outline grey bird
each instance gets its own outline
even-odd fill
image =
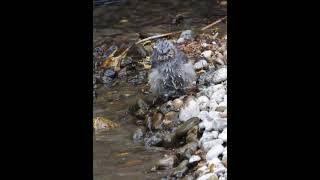
[[[192,64],[187,63],[187,56],[180,50],[175,47],[172,42],[164,39],[162,40],[158,40],[154,48],[152,56],[151,55],[152,70],[149,76],[150,91],[156,96],[166,101],[171,98],[175,98],[183,95],[196,79],[196,74],[193,68]]]

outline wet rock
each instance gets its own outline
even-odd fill
[[[140,109],[144,109],[148,110],[149,108],[148,104],[143,100],[142,99],[138,99],[137,104]]]
[[[134,131],[133,139],[135,142],[142,141],[146,132],[146,128],[144,127],[141,127],[137,128],[135,132]]]
[[[140,84],[145,83],[147,79],[147,71],[140,71],[138,77],[139,82],[137,83]]]
[[[178,120],[178,116],[180,114],[177,112],[171,111],[167,113],[166,113],[164,117],[164,120],[172,122],[173,121],[177,121]]]
[[[154,146],[159,146],[162,142],[162,135],[158,133],[156,133],[150,137],[146,137],[145,140],[145,144],[147,147]]]
[[[108,69],[104,72],[104,76],[112,78],[114,78],[116,74],[114,70],[110,69]]]
[[[179,118],[178,117],[179,113],[177,112],[172,111],[167,113],[166,113],[162,122],[163,122],[163,126],[166,127],[164,128],[169,130],[177,126],[179,122]]]
[[[145,58],[148,54],[147,52],[141,44],[137,44],[136,46],[136,50],[139,56],[137,57],[141,58]]]
[[[203,151],[207,152],[213,147],[218,145],[222,145],[223,144],[223,140],[219,139],[214,139],[216,140],[205,141],[202,143],[201,148]]]
[[[213,83],[212,82],[212,78],[214,71],[213,69],[210,70],[200,75],[197,81],[197,84],[201,85],[205,85]]]
[[[149,114],[147,115],[146,116],[144,122],[145,126],[147,127],[149,131],[152,131],[152,118]]]
[[[224,149],[225,148],[221,145],[219,144],[217,145],[212,147],[208,152],[206,156],[206,160],[209,161],[213,159],[213,158],[217,158],[219,155],[223,153]]]
[[[188,131],[192,128],[200,123],[200,119],[196,117],[192,118],[186,121],[180,125],[178,127],[175,132],[176,136],[179,137],[185,136]]]
[[[120,67],[125,67],[132,64],[133,62],[133,61],[131,57],[126,57],[123,59],[122,60],[120,63]]]
[[[188,163],[188,160],[186,160],[182,161],[176,168],[174,168],[172,175],[176,177],[180,178],[185,175],[188,170],[188,165],[187,167]]]
[[[165,155],[165,157],[159,160],[156,164],[157,169],[161,170],[165,169],[169,169],[174,167],[177,163],[177,157],[174,155]]]
[[[200,112],[200,108],[198,104],[194,99],[190,99],[190,100],[186,102],[186,104],[182,107],[180,111],[179,118],[181,121],[185,121],[191,118],[196,117],[197,117]]]
[[[222,140],[224,141],[222,142],[227,142],[227,128],[226,128],[222,131],[223,132],[219,134],[218,138]]]
[[[178,98],[176,99],[172,102],[172,103],[174,110],[178,110],[182,107],[183,103],[184,102],[180,99]]]
[[[113,83],[113,79],[109,77],[105,76],[103,76],[102,79],[102,81],[105,87],[111,87]]]
[[[197,70],[198,70],[208,67],[208,64],[206,60],[201,60],[197,62],[194,64],[194,69]]]
[[[154,113],[154,115],[152,117],[152,128],[153,130],[157,130],[161,129],[161,127],[163,119],[163,115],[160,113]]]
[[[187,143],[192,142],[198,142],[197,134],[193,133],[191,133],[187,135],[186,140]]]
[[[125,67],[121,69],[118,73],[118,75],[119,79],[126,79],[128,74],[127,73],[127,67]]]
[[[211,50],[207,50],[203,52],[202,51],[201,56],[202,56],[206,58],[207,59],[212,58],[210,57],[214,54],[213,53]]]
[[[187,158],[189,159],[196,151],[198,146],[198,143],[196,142],[191,142],[189,143],[188,143],[181,147],[176,149],[176,151],[180,158],[184,159]]]
[[[201,157],[197,155],[192,155],[189,159],[189,163],[191,164],[195,162],[197,162],[201,160]]]
[[[107,118],[101,117],[97,117],[93,119],[93,126],[95,131],[108,130],[119,127],[120,126],[119,124],[114,122]]]
[[[147,103],[143,100],[142,99],[138,99],[137,104],[137,109],[138,109],[135,113],[136,116],[140,118],[144,118],[144,117],[147,113],[149,109],[149,107]]]
[[[216,84],[226,80],[227,78],[227,69],[228,68],[225,67],[221,68],[217,70],[213,73],[212,82]]]
[[[106,59],[107,58],[112,54],[118,50],[118,47],[115,45],[113,45],[109,47],[108,50],[107,50],[103,53],[102,58]]]
[[[176,144],[177,138],[175,134],[173,133],[166,133],[163,138],[162,145],[163,146],[167,148],[171,148],[172,147]]]
[[[196,179],[199,180],[219,180],[216,174],[214,173],[210,173],[203,175]]]
[[[187,143],[192,142],[197,142],[198,144],[198,137],[197,139],[198,132],[198,128],[199,130],[198,126],[194,126],[193,128],[189,130],[187,134],[186,141]]]
[[[173,105],[172,101],[169,101],[160,106],[160,111],[164,114],[168,113],[169,112],[174,110],[175,109]]]
[[[128,77],[128,83],[134,85],[138,85],[139,82],[138,75],[136,75],[134,76]]]
[[[209,106],[209,101],[210,101],[208,97],[206,96],[201,96],[199,97],[198,97],[196,101],[197,101],[198,104],[201,111],[203,111],[208,110]]]

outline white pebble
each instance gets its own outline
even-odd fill
[[[212,140],[203,142],[201,147],[203,151],[207,152],[212,148],[215,146],[220,145],[224,144],[223,143],[223,140],[219,139],[214,139],[216,140]]]
[[[190,119],[190,118],[197,117],[200,112],[200,109],[196,101],[195,100],[191,100],[187,102],[185,106],[181,108],[181,110],[179,114],[179,119],[182,121],[186,121]]]
[[[208,64],[206,60],[200,60],[194,64],[194,68],[195,70],[199,70],[208,66]]]
[[[214,119],[212,125],[213,123],[213,129],[218,131],[222,130],[227,127],[227,118],[216,118],[218,119]]]
[[[209,132],[215,129],[214,122],[212,121],[205,121],[203,122],[204,124],[205,131]]]
[[[197,155],[192,155],[189,160],[189,164],[190,163],[196,162],[201,160],[201,157]]]
[[[209,115],[209,112],[207,111],[200,111],[200,112],[197,117],[201,120],[204,121],[211,121],[212,120]]]
[[[213,78],[213,82],[216,84],[226,80],[227,78],[227,69],[228,68],[224,67],[222,68],[221,68],[217,70],[213,73],[213,77],[211,78]]]
[[[203,47],[207,47],[209,45],[206,43],[201,43],[202,48]]]
[[[213,158],[207,161],[208,166],[212,165],[212,164],[216,166],[217,166],[222,163],[220,159],[218,157],[214,157],[216,158]]]
[[[225,148],[221,145],[219,144],[217,145],[212,147],[208,152],[206,156],[207,161],[213,160],[212,159],[217,157],[221,154],[223,153],[224,149]]]
[[[207,50],[203,52],[202,51],[201,55],[206,58],[208,59],[209,57],[210,59],[213,53],[211,50]]]
[[[208,114],[211,120],[212,118],[212,120],[220,118],[220,116],[219,112],[215,111],[210,111]]]
[[[212,99],[210,99],[209,103],[209,107],[210,111],[215,111],[218,106],[218,105],[213,97]]]
[[[219,104],[216,108],[215,110],[220,112],[224,112],[227,108],[227,102],[226,104],[225,100],[224,100],[220,103]]]
[[[222,88],[214,92],[210,98],[210,100],[215,100],[217,104],[218,102],[218,104],[221,103],[224,99],[224,97],[227,92],[226,91],[224,88]]]
[[[216,174],[214,173],[209,173],[207,174],[206,174],[202,176],[201,175],[198,179],[197,177],[197,180],[218,180],[218,178]]]
[[[183,38],[179,38],[177,41],[177,43],[181,43],[185,42],[185,39]]]
[[[204,129],[205,127],[205,126],[204,122],[200,122],[202,123],[199,123],[199,129]]]
[[[219,134],[219,133],[218,131],[214,131],[208,132],[209,131],[204,131],[203,135],[202,136],[199,141],[199,147],[201,147],[203,142],[209,141],[217,138]]]
[[[208,97],[206,96],[199,96],[201,97],[197,98],[197,102],[199,106],[200,110],[207,110],[209,106],[209,101],[210,101]]]
[[[227,128],[226,128],[222,131],[223,132],[219,134],[218,138],[222,140],[224,141],[222,142],[227,142]]]

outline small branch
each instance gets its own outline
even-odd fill
[[[157,35],[142,39],[143,40],[140,40],[134,44],[139,44],[139,43],[147,41],[153,39],[164,37],[179,33],[183,32],[181,31],[175,31],[177,32],[172,32],[163,34]]]
[[[184,31],[178,31],[174,32],[171,32],[163,34],[157,35],[152,36],[147,38],[142,39],[136,42],[135,44],[139,44],[139,43],[154,39],[155,39],[168,36],[183,32]],[[226,16],[222,18],[202,28],[201,27],[201,31],[203,31],[221,22],[227,18],[227,16]]]
[[[227,18],[227,16],[224,17],[206,26],[202,28],[201,27],[201,31],[203,31],[221,22]]]

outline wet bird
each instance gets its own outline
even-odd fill
[[[172,42],[164,39],[157,41],[152,54],[151,58],[152,66],[152,70],[149,76],[150,89],[155,96],[161,99],[166,101],[171,98],[175,98],[183,95],[196,79],[196,74],[193,68],[192,64],[187,63],[187,56],[180,50],[175,47]]]

